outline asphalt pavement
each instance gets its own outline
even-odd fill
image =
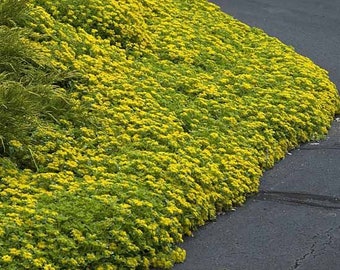
[[[174,270],[324,270],[340,270],[340,120],[339,115],[334,121],[327,138],[323,141],[304,144],[290,153],[272,169],[266,172],[262,178],[259,194],[248,199],[245,205],[218,217],[216,222],[211,222],[201,228],[191,237],[187,237],[181,246],[188,252],[186,262],[174,266]],[[249,25],[261,28],[271,36],[276,36],[285,43],[292,46],[301,54],[309,57],[316,63],[329,71],[331,80],[340,88],[340,0],[213,0],[222,10]]]

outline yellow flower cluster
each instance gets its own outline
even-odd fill
[[[68,100],[72,105],[72,111],[53,122],[42,119],[38,129],[32,133],[32,145],[26,146],[14,140],[10,144],[13,156],[29,146],[30,156],[19,155],[24,159],[34,159],[37,168],[17,166],[16,159],[0,158],[0,269],[148,269],[152,267],[168,269],[185,258],[185,251],[177,247],[183,237],[218,213],[244,202],[247,195],[257,191],[263,170],[270,167],[290,149],[305,141],[322,137],[329,127],[340,100],[334,84],[330,82],[326,72],[276,39],[269,37],[259,29],[251,28],[220,12],[217,7],[204,0],[142,0],[60,0],[56,1],[32,0],[32,46],[44,49],[44,57],[49,57],[51,65],[59,69],[76,71],[82,76],[68,93]]]

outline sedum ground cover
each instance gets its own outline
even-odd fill
[[[66,76],[57,82],[68,104],[62,112],[50,110],[49,117],[37,115],[35,128],[24,136],[16,135],[2,138],[3,149],[0,158],[0,269],[129,269],[170,268],[173,264],[185,260],[185,251],[177,247],[185,235],[190,235],[193,230],[221,212],[243,203],[248,195],[257,191],[262,172],[284,156],[287,151],[302,142],[318,139],[325,135],[339,106],[339,98],[335,86],[328,78],[327,72],[276,39],[268,36],[259,29],[251,28],[223,13],[215,6],[204,0],[142,0],[57,0],[32,0],[29,4],[31,17],[24,24],[30,31],[29,46],[39,51],[40,59],[53,70],[77,74],[72,80]]]

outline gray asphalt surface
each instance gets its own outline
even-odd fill
[[[197,231],[193,237],[187,238],[181,246],[187,250],[187,258],[185,262],[174,266],[174,270],[287,270],[293,269],[306,270],[340,270],[340,118],[334,122],[326,140],[320,142],[308,143],[293,151],[273,168],[265,173],[261,180],[260,194],[248,199],[244,206],[240,207],[234,212],[230,212],[218,217],[217,221],[209,223]],[[261,28],[270,35],[277,37],[285,43],[293,46],[301,54],[305,55],[330,72],[330,77],[340,90],[340,0],[213,0],[222,10],[247,24]]]

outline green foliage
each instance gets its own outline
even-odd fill
[[[27,5],[29,1],[30,0],[1,0],[0,5],[0,25],[11,27],[23,24],[28,17],[29,10]]]
[[[37,51],[28,39],[30,31],[26,28],[17,26],[19,23],[24,24],[28,17],[28,12],[27,1],[6,0],[0,3],[0,109],[0,140],[1,138],[0,153],[3,155],[9,155],[16,158],[9,150],[8,144],[12,140],[18,140],[25,144],[30,140],[29,135],[34,131],[42,117],[56,118],[61,112],[67,110],[67,103],[65,97],[65,89],[58,88],[56,84],[64,79],[66,73],[62,73],[48,66],[46,62],[41,61]]]

